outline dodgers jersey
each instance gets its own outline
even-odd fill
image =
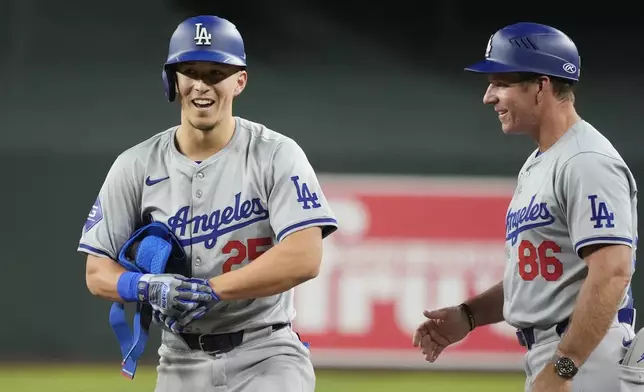
[[[578,255],[584,246],[595,244],[621,244],[631,247],[634,263],[637,238],[637,187],[629,168],[610,142],[591,125],[581,119],[548,150],[540,155],[536,151],[527,159],[518,176],[517,186],[506,215],[506,254],[508,258],[504,275],[504,319],[517,329],[532,326],[549,327],[571,316],[582,284],[588,272],[586,262]],[[624,295],[620,308],[630,305],[630,289]]]
[[[136,229],[153,221],[164,223],[179,239],[191,264],[193,277],[210,278],[243,266],[252,261],[293,232],[309,227],[321,226],[324,238],[338,229],[336,219],[321,189],[316,175],[305,154],[295,141],[260,124],[236,117],[236,127],[232,138],[226,147],[201,163],[194,162],[178,151],[174,141],[178,127],[170,128],[127,150],[118,156],[109,171],[83,229],[78,248],[81,252],[116,260],[120,249]],[[185,332],[218,333],[288,322],[294,319],[293,290],[270,297],[238,301],[221,301],[203,318],[192,323]]]

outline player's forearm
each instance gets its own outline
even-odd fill
[[[604,271],[590,269],[586,279],[580,291],[570,324],[559,345],[558,350],[559,354],[569,357],[579,366],[584,363],[604,337],[611,325],[616,315],[619,304],[629,281],[628,274],[618,271],[608,274]]]
[[[279,294],[317,276],[319,270],[322,254],[322,248],[321,241],[315,241],[309,242],[304,246],[293,238],[289,238],[270,249],[257,259],[242,268],[211,278],[210,285],[221,300],[233,300],[257,298]],[[291,236],[297,237],[300,233],[296,233]]]
[[[481,326],[500,322],[504,320],[503,313],[504,294],[503,287],[503,281],[500,282],[484,292],[464,302],[470,307],[477,326]]]
[[[88,258],[86,273],[86,284],[89,290],[93,295],[115,302],[124,302],[117,291],[117,287],[118,281],[121,275],[126,270],[121,266],[112,260],[103,258],[93,257]]]

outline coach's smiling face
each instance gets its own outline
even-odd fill
[[[223,119],[232,115],[232,100],[243,91],[247,81],[247,72],[239,67],[230,65],[206,62],[180,63],[177,68],[177,90],[181,99],[182,115],[194,128],[204,131],[211,131]]]
[[[503,132],[507,134],[526,133],[532,132],[539,122],[541,107],[541,103],[543,96],[542,86],[538,77],[532,75],[512,74],[493,74],[488,76],[489,86],[484,95],[483,102],[493,106],[501,124]]]

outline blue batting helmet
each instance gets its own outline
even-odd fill
[[[504,73],[527,72],[556,77],[576,82],[579,80],[580,70],[580,57],[575,43],[561,31],[549,26],[535,23],[521,22],[504,27],[490,37],[485,54],[485,59],[466,68],[466,71],[481,73]]]
[[[216,16],[204,15],[190,18],[181,23],[174,32],[170,40],[168,56],[163,68],[162,75],[166,96],[171,103],[175,99],[176,94],[175,85],[176,81],[174,65],[182,62],[199,61],[206,61],[246,67],[246,56],[242,37],[235,25],[225,19]]]

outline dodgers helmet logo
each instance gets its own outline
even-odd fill
[[[200,46],[207,46],[211,45],[212,36],[203,25],[202,23],[195,23],[195,35],[194,39],[195,41],[195,45]]]
[[[521,232],[536,228],[550,225],[555,222],[555,217],[553,216],[548,208],[547,203],[543,202],[539,203],[535,201],[537,195],[533,195],[528,205],[515,211],[511,209],[508,212],[506,219],[506,241],[511,241],[511,245],[515,245]]]

